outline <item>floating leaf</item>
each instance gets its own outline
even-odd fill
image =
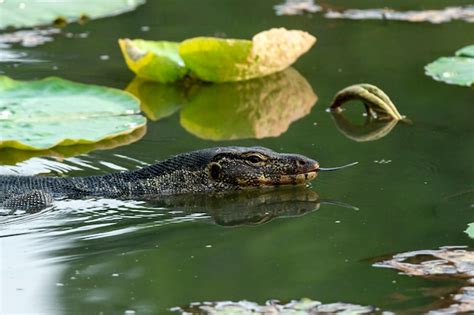
[[[219,82],[240,81],[268,75],[282,70],[288,67],[293,63],[303,54],[309,50],[317,39],[305,31],[293,30],[287,30],[283,28],[278,28],[262,32],[255,35],[252,40],[226,39],[207,37],[199,37],[183,41],[179,47],[179,54],[194,76],[204,81]]]
[[[375,118],[386,118],[398,120],[404,119],[388,96],[379,88],[373,85],[362,83],[364,84],[358,84],[347,87],[339,91],[335,96],[330,106],[330,110],[338,111],[342,105],[351,100],[360,100],[364,103],[369,114]]]
[[[59,20],[67,22],[72,22],[87,18],[93,19],[120,14],[129,11],[133,10],[139,5],[143,4],[146,0],[115,0],[111,1],[83,0],[71,0],[51,1],[29,0],[31,1],[19,0],[9,0],[5,1],[0,1],[0,30],[9,26],[18,27],[31,27],[41,25],[50,24]]]
[[[185,104],[186,100],[185,95],[186,91],[183,85],[177,84],[166,84],[155,82],[147,81],[137,77],[127,86],[126,91],[140,99],[141,103],[141,108],[148,118],[154,121],[170,116],[181,108]]]
[[[187,71],[183,61],[179,55],[178,51],[179,43],[163,41],[147,41],[138,39],[134,40],[126,39],[119,39],[119,45],[129,68],[140,77],[146,79],[163,83],[176,81],[181,79],[186,75]]]
[[[434,78],[435,80],[442,81],[449,84],[455,84],[465,86],[471,86],[474,82],[474,58],[458,57],[441,57],[434,62],[429,64],[425,68],[426,74]]]
[[[146,123],[146,119],[139,113],[139,103],[137,99],[128,93],[115,89],[77,83],[57,78],[51,78],[35,81],[16,81],[4,76],[0,80],[0,147],[10,147],[27,150],[44,150],[60,145],[68,145],[93,143],[121,135],[128,134],[141,127]]]
[[[456,51],[456,56],[463,57],[469,57],[474,58],[474,45],[469,45]]]
[[[215,140],[226,140],[248,138],[276,137],[286,131],[292,122],[305,116],[309,113],[317,98],[308,82],[294,68],[289,68],[284,71],[266,77],[238,83],[204,84],[195,88],[190,94],[188,104],[182,109],[180,118],[181,124],[186,130],[201,138]]]
[[[449,84],[455,84],[465,86],[470,86],[474,84],[474,44],[461,49],[456,52],[456,57],[440,57],[435,61],[425,66],[426,74],[434,78],[435,80],[442,81]]]
[[[472,224],[469,224],[467,230],[466,228],[465,233],[467,233],[468,234],[470,238],[474,238],[474,223],[470,223]]]

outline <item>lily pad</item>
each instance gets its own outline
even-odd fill
[[[16,81],[2,75],[0,79],[0,148],[9,147],[26,150],[44,150],[60,145],[89,144],[122,135],[128,134],[146,124],[146,118],[139,114],[139,101],[128,93],[115,89],[91,85],[76,83],[58,78],[51,78],[35,81]]]
[[[468,226],[469,227],[465,230],[465,234],[466,233],[468,234],[470,238],[474,238],[474,223],[470,223]]]
[[[315,37],[306,32],[297,30],[287,30],[283,28],[276,28],[256,34],[252,40],[228,39],[222,39],[210,37],[198,37],[183,41],[179,47],[179,53],[192,75],[204,81],[219,82],[241,81],[264,76],[280,71],[288,67],[311,48],[316,41]]]
[[[308,82],[294,68],[289,68],[284,71],[262,78],[237,83],[203,84],[194,88],[189,94],[189,100],[182,110],[180,116],[181,125],[189,132],[203,139],[218,140],[231,140],[247,138],[256,138],[275,137],[280,135],[286,131],[291,123],[309,114],[313,106],[317,102],[317,97]]]
[[[469,45],[456,51],[456,56],[463,57],[469,57],[474,58],[474,45]]]
[[[431,63],[426,66],[425,67],[426,74],[434,78],[435,80],[442,81],[449,84],[455,84],[465,86],[470,86],[474,84],[474,45],[470,45],[457,51],[455,57],[442,57]]]
[[[145,0],[115,0],[111,1],[83,0],[79,1],[75,0],[47,1],[32,0],[28,1],[22,0],[9,0],[5,1],[0,1],[0,30],[10,26],[19,28],[50,24],[58,20],[69,22],[74,22],[86,18],[94,19],[103,17],[116,15],[133,10],[139,5],[145,3]]]
[[[132,40],[128,39],[119,39],[119,45],[129,68],[138,76],[142,78],[163,83],[172,82],[182,79],[187,74],[187,69],[178,52],[179,43],[163,41],[147,41],[139,39]]]

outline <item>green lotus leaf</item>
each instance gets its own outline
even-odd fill
[[[184,86],[180,84],[166,84],[144,80],[138,77],[135,77],[125,90],[140,99],[141,103],[141,108],[148,118],[154,121],[170,116],[181,108],[186,101],[185,93],[186,94]]]
[[[60,145],[70,145],[94,143],[121,135],[129,134],[146,123],[146,118],[139,114],[139,101],[128,93],[115,89],[92,85],[80,84],[54,77],[36,81],[16,81],[4,76],[0,76],[0,148],[9,147],[26,150],[44,150]]]
[[[469,227],[465,230],[465,234],[466,233],[468,234],[470,238],[474,238],[474,223],[470,223],[468,226]]]
[[[469,57],[474,58],[474,45],[469,45],[456,51],[456,56],[463,57]]]
[[[306,32],[295,30],[287,30],[283,28],[276,28],[256,34],[252,40],[224,39],[209,37],[199,37],[186,40],[179,45],[179,53],[186,65],[191,71],[191,75],[204,81],[215,82],[223,82],[240,81],[265,76],[285,69],[295,62],[300,56],[309,50],[316,41],[315,37]]]
[[[163,83],[172,82],[182,79],[188,71],[178,52],[179,43],[163,41],[147,41],[139,39],[132,40],[128,39],[119,39],[119,45],[128,67],[138,76],[142,78]]]
[[[449,84],[455,84],[465,86],[470,86],[474,84],[474,45],[470,45],[457,51],[455,57],[442,57],[431,63],[426,66],[425,67],[426,74],[434,78],[435,80],[442,81]]]
[[[9,0],[5,1],[0,1],[0,30],[10,26],[19,28],[50,24],[56,21],[74,22],[86,18],[94,19],[114,15],[133,10],[139,5],[145,3],[145,0],[109,0],[105,1],[89,0],[72,0],[50,1],[31,0],[27,1],[23,0]]]
[[[305,116],[309,113],[317,98],[308,82],[294,68],[289,68],[284,71],[262,78],[236,83],[204,84],[195,87],[189,94],[189,103],[185,105],[180,114],[181,125],[189,132],[203,139],[218,140],[228,140],[248,138],[255,138],[276,137],[286,131],[292,122]]]

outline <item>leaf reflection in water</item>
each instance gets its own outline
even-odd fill
[[[188,103],[181,112],[181,125],[189,132],[203,139],[218,140],[236,140],[234,139],[276,137],[286,132],[291,123],[309,114],[318,99],[309,83],[294,68],[289,68],[284,71],[262,78],[236,83],[229,83],[198,86],[193,92]]]
[[[58,146],[51,149],[38,151],[33,151],[10,148],[4,148],[0,149],[0,165],[14,165],[20,162],[36,157],[50,156],[55,158],[58,160],[62,160],[65,158],[88,153],[97,150],[110,150],[122,146],[131,144],[141,139],[146,133],[146,125],[137,129],[130,134],[118,136],[111,139],[107,139],[93,144],[83,144],[67,146]],[[1,172],[1,168],[9,168],[6,166],[0,166],[0,174]]]
[[[284,133],[293,122],[309,114],[316,101],[317,97],[309,83],[294,68],[289,68],[281,72],[261,78],[235,83],[210,84],[199,82],[188,82],[173,84],[164,84],[149,82],[136,78],[130,83],[126,90],[138,97],[141,101],[142,111],[152,120],[157,120],[170,116],[181,108],[180,121],[182,127],[199,138],[214,140],[234,140],[238,139],[276,137]]]
[[[340,112],[331,112],[332,118],[337,128],[343,135],[352,140],[359,142],[373,141],[384,137],[389,134],[392,130],[397,124],[399,120],[385,120],[375,119],[369,115],[367,116],[363,125],[359,125],[355,124],[348,119]]]

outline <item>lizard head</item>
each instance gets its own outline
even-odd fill
[[[233,187],[244,188],[285,185],[292,184],[303,184],[316,178],[319,167],[319,163],[311,159],[301,155],[296,154],[278,153],[266,148],[260,147],[224,147],[212,149],[212,153],[206,167],[211,183],[235,186]]]

